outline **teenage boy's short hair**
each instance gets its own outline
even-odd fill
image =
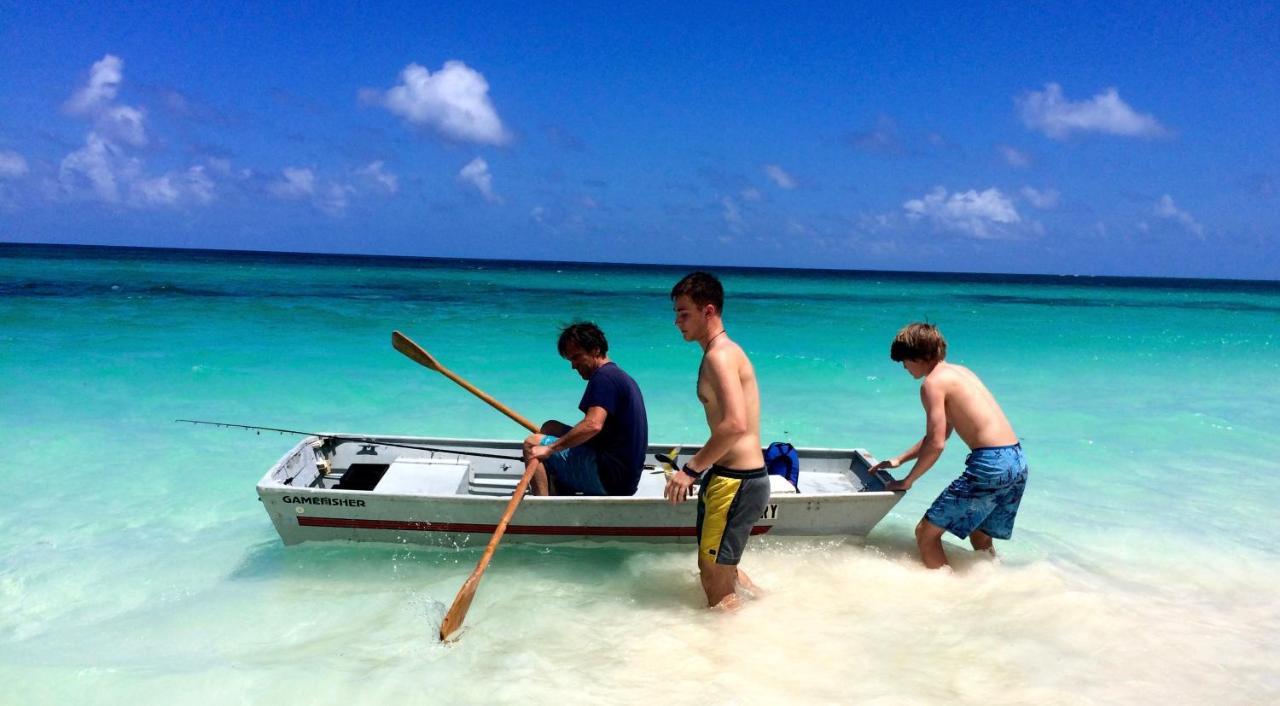
[[[893,361],[900,362],[907,360],[933,362],[945,360],[947,345],[945,339],[936,326],[927,323],[915,322],[904,327],[896,334],[891,347],[890,356]]]
[[[566,353],[568,345],[571,342],[577,345],[581,350],[590,354],[601,356],[607,355],[608,343],[602,330],[592,322],[580,321],[568,325],[562,328],[557,345],[559,354],[563,357],[567,357]]]
[[[675,285],[671,291],[670,297],[673,301],[681,296],[688,296],[693,303],[700,308],[708,304],[713,305],[718,314],[723,314],[724,291],[720,281],[712,274],[701,271],[696,271],[685,276]]]

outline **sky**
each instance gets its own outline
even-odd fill
[[[1269,3],[932,4],[792,3],[310,3],[306,7],[208,3],[0,2],[0,241],[541,260],[893,270],[1280,279],[1280,5]]]

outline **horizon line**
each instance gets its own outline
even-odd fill
[[[984,272],[949,270],[875,270],[871,269],[788,266],[669,263],[614,261],[561,260],[528,258],[506,258],[329,252],[312,252],[285,250],[103,244],[0,241],[0,247],[92,248],[107,250],[128,250],[185,253],[211,253],[241,255],[290,255],[327,258],[353,257],[371,260],[406,260],[448,262],[471,262],[526,265],[535,264],[617,268],[639,266],[665,269],[788,272],[847,275],[886,275],[898,277],[941,276],[993,279],[1003,277],[1033,278],[1070,281],[1083,279],[1103,281],[1128,281],[1222,283],[1237,283],[1280,286],[1280,279],[1266,279],[1141,275],[1101,275],[1097,274],[1028,272]]]

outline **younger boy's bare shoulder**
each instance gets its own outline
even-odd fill
[[[972,374],[965,368],[947,363],[941,363],[922,380],[921,389],[921,394],[927,396],[937,395],[944,397],[953,392],[958,392],[966,386]]]
[[[922,381],[922,386],[943,387],[955,382],[960,376],[955,366],[944,362],[937,365]]]

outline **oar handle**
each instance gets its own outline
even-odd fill
[[[535,434],[540,429],[533,422],[511,409],[439,363],[436,359],[410,339],[398,331],[393,331],[392,336],[392,344],[398,351],[427,368],[439,372],[516,422]]]

